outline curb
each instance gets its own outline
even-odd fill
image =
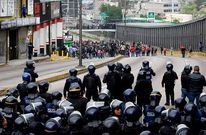
[[[46,57],[44,58],[32,60],[36,63],[39,63],[44,61],[51,60],[51,58],[50,57]],[[7,63],[2,63],[4,64],[0,64],[0,69],[2,67],[9,66],[9,64]],[[26,63],[22,64],[18,64],[20,65],[24,65]]]
[[[50,83],[53,82],[64,79],[68,77],[69,77],[69,73],[67,73],[69,72],[57,75],[43,79],[37,81],[37,83],[43,80],[46,80],[50,82]],[[121,55],[122,56],[118,56],[115,58],[106,62],[105,62],[95,65],[96,68],[100,68],[112,62],[115,62],[125,57]],[[2,96],[6,94],[8,92],[9,88],[3,88],[1,89],[0,90],[0,96]],[[77,69],[78,71],[78,75],[81,74],[85,73],[87,72],[87,68],[83,68],[81,69]]]

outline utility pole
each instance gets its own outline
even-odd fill
[[[79,47],[80,45],[79,50],[79,67],[80,67],[84,66],[82,64],[82,0],[79,0]]]

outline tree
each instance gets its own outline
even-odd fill
[[[182,7],[182,13],[195,15],[197,12],[197,6],[195,2],[190,2],[186,4]]]
[[[121,20],[122,16],[122,11],[120,7],[112,6],[108,4],[102,4],[100,8],[100,14],[103,13],[107,14],[106,20],[110,20],[108,21],[113,20]]]

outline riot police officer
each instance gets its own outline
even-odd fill
[[[97,101],[99,102],[93,101],[95,102],[91,101],[87,103],[87,108],[85,113],[85,117],[87,121],[87,123],[84,127],[83,131],[85,135],[88,134],[97,135],[101,134],[102,130],[101,127],[102,129],[101,125],[102,123],[100,119],[101,115],[100,113],[101,109],[100,108],[104,106],[104,102]]]
[[[15,97],[11,96],[10,96],[6,98],[4,103],[4,107],[2,111],[2,113],[6,120],[7,121],[6,132],[10,134],[13,128],[13,123],[14,121],[18,116],[20,112],[18,112],[19,105],[17,99]]]
[[[52,118],[48,120],[45,124],[44,133],[47,135],[58,135],[59,130],[61,126],[61,118],[59,117],[54,117],[56,118]]]
[[[103,123],[103,134],[114,135],[122,135],[123,133],[122,132],[120,123],[118,118],[114,116],[110,116],[112,117],[108,117]]]
[[[124,102],[117,99],[116,99],[112,100],[112,102],[110,104],[111,111],[111,115],[114,116],[118,117],[120,123],[123,123],[124,121],[123,114],[124,106],[125,106]]]
[[[170,106],[170,98],[171,100],[171,104],[174,105],[174,92],[175,80],[179,79],[178,78],[176,73],[173,69],[173,65],[170,63],[166,65],[167,70],[164,74],[162,80],[162,87],[165,87],[166,99],[166,103],[164,104],[168,106],[169,104]]]
[[[77,77],[77,75],[78,71],[75,69],[71,69],[69,70],[70,76],[67,80],[66,80],[63,93],[64,97],[65,98],[69,97],[69,93],[72,92],[74,92],[79,93],[79,91],[82,97],[84,93],[84,92],[82,88],[82,84],[81,79]],[[68,92],[68,95],[65,94]]]
[[[85,75],[83,79],[83,90],[84,92],[86,87],[86,96],[89,102],[91,98],[92,97],[94,101],[97,101],[98,99],[98,90],[100,93],[101,89],[101,82],[100,77],[96,74],[95,73],[96,68],[95,67],[94,65],[90,65],[89,64],[88,69],[89,74]]]
[[[88,101],[87,98],[83,97],[82,98],[82,94],[80,90],[69,90],[68,93],[68,98],[67,100],[72,103],[72,104],[74,107],[74,109],[80,111],[83,116],[84,114],[86,109],[86,105]]]
[[[79,135],[83,134],[82,127],[83,129],[84,122],[83,118],[80,112],[78,111],[73,111],[69,116],[67,121],[69,126],[69,131],[70,135],[75,135],[73,134],[78,135]]]
[[[131,135],[139,135],[143,130],[143,125],[140,123],[139,118],[141,117],[142,113],[142,111],[139,106],[135,105],[131,102],[127,102],[125,105],[125,108],[123,112],[124,113],[125,121],[123,126],[123,130],[124,134]]]
[[[150,96],[150,105],[145,105],[145,106],[143,111],[144,117],[143,121],[147,128],[148,127],[149,129],[153,129],[153,126],[155,118],[155,107],[159,105],[160,101],[162,96],[160,92],[156,91],[153,91]]]
[[[134,76],[131,72],[131,66],[128,64],[124,66],[123,74],[122,77],[122,81],[121,82],[123,91],[125,91],[127,89],[132,88],[132,85],[134,81]]]
[[[47,104],[48,103],[52,102],[52,96],[49,92],[48,94],[47,92],[49,88],[49,82],[45,80],[41,81],[40,81],[38,85],[39,87],[39,95],[46,100]]]
[[[18,84],[17,86],[18,92],[19,90],[21,104],[25,104],[23,103],[25,96],[27,96],[28,95],[27,84],[31,82],[31,78],[32,79],[30,74],[28,73],[23,73],[22,77],[23,83]]]
[[[136,92],[132,89],[126,89],[123,93],[124,98],[125,102],[131,102],[135,103],[136,99]]]
[[[108,69],[109,69],[108,73],[105,74],[103,79],[103,83],[106,83],[107,84],[107,88],[111,93],[112,98],[118,99],[122,99],[122,93],[120,84],[121,82],[121,78],[120,74],[118,74],[115,70],[115,64],[111,63],[109,64],[108,65]]]
[[[35,71],[35,64],[34,66],[35,62],[33,60],[29,60],[27,61],[26,62],[26,67],[24,68],[24,72],[29,73],[31,76],[31,82],[36,82],[36,78],[38,78],[38,75]]]

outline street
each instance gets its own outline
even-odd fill
[[[135,82],[134,80],[133,87],[134,87],[136,82],[136,78],[139,70],[141,68],[142,62],[142,61],[146,60],[150,61],[150,65],[156,73],[156,76],[152,78],[153,86],[153,90],[160,91],[162,94],[162,99],[160,104],[163,105],[164,105],[165,101],[165,97],[164,88],[161,87],[161,83],[163,75],[166,70],[166,63],[169,61],[173,63],[174,67],[174,71],[176,71],[179,78],[176,82],[175,89],[175,98],[180,97],[181,95],[181,87],[180,76],[183,69],[185,65],[189,64],[193,66],[198,65],[200,66],[200,72],[204,75],[206,75],[206,67],[205,69],[206,64],[206,60],[202,58],[184,58],[169,56],[164,56],[158,55],[160,56],[148,57],[138,57],[123,58],[123,59],[118,62],[120,62],[124,65],[126,64],[130,64],[132,68],[132,73],[133,73],[135,77]],[[65,81],[65,79],[63,80],[57,81],[50,84],[50,92],[57,91],[55,90],[63,92],[64,85]],[[108,70],[109,69],[105,66],[96,70],[96,74],[97,74],[100,76],[101,80],[103,79],[104,75]],[[85,74],[82,74],[78,76],[82,79]],[[103,87],[106,87],[105,84],[102,84]]]

